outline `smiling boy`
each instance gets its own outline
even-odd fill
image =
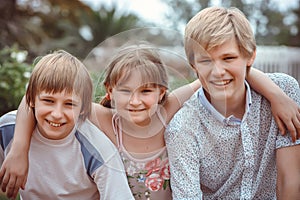
[[[76,58],[67,52],[61,50],[42,57],[36,65],[31,75],[26,93],[26,103],[33,109],[36,122],[36,127],[32,136],[29,153],[29,168],[26,188],[20,191],[21,199],[86,199],[84,200],[107,199],[133,199],[125,174],[123,165],[116,148],[106,136],[87,119],[91,112],[92,94],[92,82],[88,72],[83,64]],[[1,143],[0,156],[1,165],[10,149],[15,125],[16,112],[10,112],[0,118],[0,139]]]
[[[293,143],[290,136],[282,136],[279,131],[271,112],[270,103],[261,95],[252,90],[245,79],[247,73],[255,59],[256,47],[254,36],[249,22],[241,11],[235,8],[210,7],[202,10],[192,18],[186,26],[185,35],[185,50],[189,61],[201,82],[202,86],[184,105],[175,115],[167,128],[165,137],[168,150],[171,173],[171,184],[174,200],[223,199],[298,199],[300,195],[300,139]],[[285,74],[275,73],[267,75],[290,97],[300,104],[300,96],[299,85],[295,79]]]

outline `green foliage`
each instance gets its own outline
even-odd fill
[[[8,200],[10,199],[3,194],[0,195],[0,200]],[[18,195],[16,199],[16,200],[20,200],[20,196]]]
[[[93,102],[99,103],[101,100],[105,95],[105,89],[103,85],[102,85],[104,77],[104,72],[102,71],[100,72],[90,72],[93,83],[94,93],[93,98]]]
[[[25,92],[26,83],[27,83],[32,67],[28,64],[24,62],[27,55],[27,51],[20,51],[16,45],[12,47],[7,47],[3,48],[0,52],[0,92],[1,90],[0,97],[0,114],[2,115],[8,111],[12,110],[17,108]]]
[[[300,2],[298,0],[298,5],[292,6],[292,1],[287,1],[284,6],[278,1],[272,0],[256,1],[234,0],[222,0],[218,2],[220,6],[229,7],[236,7],[243,11],[255,29],[256,39],[258,45],[277,45],[300,46],[300,8],[299,10]],[[166,18],[169,19],[175,29],[180,29],[182,24],[184,25],[199,11],[207,6],[216,5],[216,1],[210,0],[193,0],[189,1],[173,0],[165,0],[164,2],[169,8],[170,12],[167,13]],[[176,15],[172,14],[176,12]]]

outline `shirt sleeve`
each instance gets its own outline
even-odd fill
[[[110,159],[106,161],[104,165],[103,165],[95,171],[92,175],[99,191],[101,200],[134,200],[134,198],[130,189],[128,183],[123,164],[119,155],[118,151],[115,151],[112,155]]]
[[[165,137],[169,158],[170,167],[171,175],[171,184],[173,199],[176,200],[197,200],[202,199],[202,192],[200,188],[200,167],[199,148],[197,144],[197,140],[195,135],[195,131],[188,125],[184,119],[184,114],[180,110],[174,117],[168,126],[166,132]],[[180,131],[184,129],[184,132]]]
[[[269,73],[268,75],[284,92],[300,106],[300,92],[299,85],[298,81],[294,78],[286,74],[282,73]],[[300,139],[296,140],[296,141],[294,144],[292,141],[291,136],[289,132],[288,131],[286,135],[284,135],[284,136],[279,133],[278,133],[276,141],[276,149],[300,144]]]

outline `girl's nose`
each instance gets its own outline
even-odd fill
[[[131,96],[129,103],[132,105],[137,105],[141,103],[141,101],[139,95],[137,93],[133,93]]]

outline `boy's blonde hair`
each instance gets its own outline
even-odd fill
[[[160,57],[158,53],[154,48],[147,43],[141,42],[137,44],[127,45],[119,50],[119,51],[109,64],[106,70],[105,78],[103,83],[106,89],[111,88],[117,86],[127,79],[130,75],[132,71],[139,72],[140,76],[141,76],[144,83],[153,85],[159,87],[168,88],[168,78],[165,66]],[[104,98],[101,102],[101,104],[107,107],[111,107],[111,103],[109,99]],[[165,95],[164,97],[160,103],[162,103],[165,99]]]
[[[249,22],[245,16],[239,9],[235,8],[210,7],[202,10],[195,15],[188,23],[185,30],[185,51],[188,59],[191,65],[194,65],[194,52],[195,48],[201,48],[202,50],[209,51],[223,44],[234,36],[238,44],[240,52],[244,57],[249,58],[252,56],[256,49],[256,44],[254,35],[251,26]]]
[[[27,105],[34,107],[35,103],[35,98],[43,91],[51,93],[63,92],[64,91],[68,93],[74,93],[80,97],[82,101],[80,119],[85,120],[89,116],[91,112],[91,108],[93,87],[91,78],[88,71],[81,61],[80,62],[77,58],[63,50],[59,50],[43,57],[38,61],[33,70],[31,75],[26,93],[26,101]]]

